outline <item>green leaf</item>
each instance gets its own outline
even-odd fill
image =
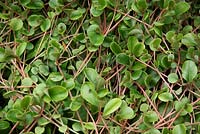
[[[32,100],[32,96],[28,95],[26,95],[21,101],[21,107],[24,109],[30,108],[29,107],[31,104]]]
[[[89,39],[92,44],[96,46],[100,46],[103,42],[104,41],[104,37],[102,33],[101,32],[101,31],[98,25],[96,24],[92,24],[94,25],[90,25],[87,30],[87,34]]]
[[[134,118],[135,114],[132,108],[127,106],[126,107],[122,107],[120,111],[119,110],[119,115],[120,119],[130,119]]]
[[[178,80],[178,75],[175,73],[170,73],[168,76],[168,81],[171,83],[176,83]]]
[[[78,8],[78,9],[71,12],[70,17],[71,20],[77,20],[82,17],[82,16],[85,12],[86,11],[85,8],[81,9],[83,8]]]
[[[8,120],[12,122],[16,122],[20,120],[19,119],[22,115],[23,114],[20,110],[16,109],[13,109],[9,110],[6,114],[7,121]]]
[[[153,51],[157,51],[160,46],[160,44],[162,40],[159,38],[155,38],[157,39],[153,39],[150,43],[149,45],[151,50]]]
[[[121,48],[116,42],[112,42],[110,46],[111,51],[116,55],[122,52]]]
[[[166,102],[174,100],[173,99],[173,95],[171,93],[165,92],[163,93],[161,93],[158,97],[161,101]]]
[[[97,7],[94,7],[96,6],[92,4],[91,8],[90,9],[91,14],[95,17],[99,17],[103,12],[104,10],[97,9]]]
[[[68,80],[62,82],[62,86],[66,88],[68,91],[73,89],[75,87],[75,83],[73,78],[69,78]]]
[[[55,82],[60,81],[64,78],[63,77],[59,72],[53,72],[49,75],[49,79]]]
[[[95,130],[95,127],[93,123],[91,122],[85,122],[84,124],[84,128],[88,129],[89,130]]]
[[[70,108],[72,111],[76,111],[82,106],[82,102],[83,102],[81,98],[79,97],[75,97],[77,98],[73,98],[71,103],[70,104]]]
[[[95,83],[96,83],[98,75],[97,71],[95,69],[91,68],[85,68],[84,73],[86,77],[90,82]]]
[[[20,43],[17,47],[16,50],[16,54],[17,56],[21,56],[25,50],[27,45],[27,43],[26,42],[22,42],[24,43]]]
[[[32,86],[33,82],[31,78],[27,77],[28,78],[24,78],[22,81],[22,84],[20,85],[25,86]]]
[[[141,11],[142,11],[146,10],[148,6],[146,0],[138,0],[137,3],[137,8]]]
[[[151,129],[144,133],[145,134],[160,134],[162,133],[158,130],[154,128]]]
[[[179,124],[175,126],[172,131],[172,134],[186,134],[186,128],[184,124]]]
[[[182,68],[182,75],[184,79],[188,82],[192,82],[195,77],[196,77],[197,73],[198,69],[197,71],[197,67],[195,63],[195,62],[192,61],[192,60],[188,60],[184,62]]]
[[[190,6],[187,2],[181,1],[182,2],[178,2],[175,6],[174,10],[176,15],[180,15],[186,12],[190,9]]]
[[[32,15],[28,17],[28,24],[33,27],[37,27],[38,26],[43,22],[44,18],[42,15]]]
[[[73,130],[78,131],[82,131],[83,129],[80,123],[79,122],[75,122],[72,126]]]
[[[58,33],[60,34],[64,34],[64,33],[66,30],[66,25],[63,23],[59,23],[57,26]]]
[[[10,126],[9,122],[7,121],[0,120],[0,130],[5,130],[9,128]]]
[[[189,34],[184,35],[181,41],[182,43],[188,47],[192,46],[196,46],[198,43],[196,41],[196,35],[192,33],[187,33]]]
[[[30,0],[20,0],[21,4],[25,6],[26,5],[32,1]]]
[[[91,83],[91,82],[88,82],[84,83],[81,87],[80,92],[81,90],[81,95],[83,98],[84,99],[91,104],[95,106],[99,106],[99,101],[98,96],[95,90],[94,84]]]
[[[23,21],[21,19],[17,18],[12,18],[9,24],[12,30],[16,31],[20,30],[23,26]]]
[[[35,134],[40,134],[44,133],[45,129],[46,128],[38,126],[36,127],[35,128]]]
[[[38,9],[38,10],[43,8],[44,6],[44,4],[42,0],[36,0],[32,1],[25,6],[29,9]]]
[[[135,49],[134,51],[135,45],[138,43],[138,39],[134,36],[130,36],[128,39],[128,44],[127,42],[128,49],[133,55],[134,53]]]
[[[144,114],[144,121],[148,123],[149,122],[155,122],[159,120],[157,119],[159,119],[157,114],[155,113],[157,112],[152,111],[148,111],[148,112]]]
[[[53,101],[58,102],[63,100],[67,98],[68,94],[68,90],[65,88],[61,86],[54,86],[48,89],[48,93],[52,100]]]
[[[148,110],[149,106],[148,104],[144,103],[140,105],[140,111],[145,112]]]
[[[118,98],[114,98],[114,99],[109,100],[107,104],[105,106],[103,112],[103,116],[107,116],[114,112],[119,108],[122,103],[122,100]]]
[[[47,18],[41,23],[40,27],[41,31],[46,32],[48,29],[49,31],[49,29],[51,25],[51,20]]]
[[[59,132],[63,133],[64,134],[65,134],[68,128],[67,125],[63,125],[58,128]]]
[[[116,62],[117,62],[124,65],[129,65],[130,64],[130,60],[129,56],[124,53],[121,53],[117,55],[116,58]]]

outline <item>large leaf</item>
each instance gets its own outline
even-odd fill
[[[196,77],[197,73],[198,69],[197,71],[197,67],[195,63],[195,62],[192,61],[192,60],[188,60],[184,62],[182,68],[182,75],[184,79],[188,82],[192,82],[195,77]]]
[[[14,122],[20,121],[19,120],[19,119],[22,115],[23,114],[20,110],[16,109],[13,109],[9,110],[6,114],[7,121],[8,120]]]
[[[87,82],[83,84],[81,88],[81,95],[83,98],[84,99],[91,104],[95,106],[99,106],[99,101],[97,93],[95,90],[95,88],[94,84],[90,83],[91,82]]]
[[[118,98],[114,98],[114,99],[109,100],[107,104],[105,106],[103,112],[103,116],[107,116],[114,112],[119,108],[122,103],[122,100]]]
[[[52,101],[58,102],[63,100],[67,98],[68,94],[68,90],[65,88],[61,86],[54,86],[48,89],[48,93]]]
[[[87,34],[89,39],[92,44],[96,46],[100,46],[103,42],[104,41],[104,37],[103,34],[102,34],[100,29],[98,25],[97,24],[93,24],[92,26],[91,24],[87,30]]]

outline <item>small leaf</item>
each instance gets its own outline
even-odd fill
[[[42,22],[41,26],[40,24],[40,28],[44,33],[45,31],[46,33],[47,29],[48,31],[51,25],[51,20],[47,18]]]
[[[110,46],[111,51],[116,55],[122,52],[121,48],[116,42],[112,42]]]
[[[69,78],[68,80],[62,82],[62,86],[66,88],[67,90],[71,90],[75,87],[75,83],[73,78]]]
[[[144,117],[144,121],[148,123],[149,122],[155,122],[159,120],[157,119],[159,119],[157,114],[155,113],[157,112],[151,111],[147,111],[149,112],[145,113]]]
[[[161,93],[158,97],[161,101],[166,102],[174,100],[173,99],[173,95],[171,93],[165,92],[166,93]]]
[[[119,111],[119,115],[120,119],[130,119],[134,118],[135,114],[132,108],[127,106],[123,108]]]
[[[66,25],[63,23],[59,23],[57,26],[58,33],[60,34],[64,34],[64,33],[66,30]]]
[[[91,122],[86,122],[85,124],[84,122],[84,127],[89,130],[95,130],[95,127],[93,123]]]
[[[128,50],[133,54],[134,54],[134,50],[135,46],[138,42],[138,39],[134,36],[130,36],[128,39],[128,44],[127,42]]]
[[[182,2],[178,2],[175,6],[174,11],[175,9],[175,14],[178,15],[180,15],[186,12],[190,9],[190,5],[186,2],[180,1]]]
[[[85,13],[86,10],[83,8],[84,9],[79,8],[78,9],[71,12],[70,17],[71,20],[77,20],[82,17],[83,13]]]
[[[20,30],[23,26],[23,21],[21,19],[17,18],[13,18],[13,20],[12,18],[9,24],[12,29],[12,30],[16,31]]]
[[[9,128],[10,126],[9,122],[7,121],[0,120],[0,130],[4,130]]]
[[[40,134],[44,133],[45,129],[44,127],[37,126],[35,129],[35,134]]]
[[[195,62],[192,61],[192,60],[188,60],[184,62],[182,68],[182,75],[184,79],[188,82],[192,82],[195,77],[196,77],[197,73],[198,69],[197,71],[197,67],[195,63]]]
[[[116,62],[117,62],[124,65],[129,65],[130,64],[130,60],[129,56],[124,53],[121,53],[117,55],[116,58]]]
[[[87,79],[91,82],[95,83],[97,79],[96,79],[98,75],[97,71],[95,69],[91,68],[86,68],[84,71],[84,73]]]
[[[118,98],[114,98],[114,99],[109,100],[107,104],[105,106],[103,112],[103,116],[107,116],[114,112],[119,108],[122,103],[122,100]]]
[[[64,78],[63,77],[59,72],[53,72],[49,75],[49,79],[55,82],[60,81]]]
[[[103,42],[104,41],[104,37],[102,33],[101,32],[101,31],[98,25],[96,24],[92,24],[94,25],[90,25],[87,30],[87,34],[89,39],[92,44],[96,46],[100,46]]]
[[[95,106],[99,106],[99,103],[98,96],[95,90],[94,84],[90,83],[91,82],[87,82],[83,84],[81,88],[81,95],[83,98],[84,99],[91,104]]]
[[[25,6],[29,9],[38,9],[39,10],[43,8],[44,6],[44,4],[42,0],[36,0],[32,1]]]
[[[58,102],[63,100],[67,98],[68,94],[68,90],[65,88],[61,86],[54,86],[48,89],[48,91],[49,95],[53,101]]]
[[[186,134],[186,128],[184,124],[181,124],[177,125],[173,128],[172,133],[173,134]]]
[[[65,134],[68,128],[67,125],[63,125],[58,128],[59,132],[63,133],[64,134]]]
[[[22,42],[24,43],[20,43],[17,47],[16,50],[16,54],[17,56],[21,56],[25,50],[27,45],[27,43],[26,42]]]
[[[189,47],[191,46],[195,46],[199,43],[196,42],[196,35],[192,33],[187,33],[189,34],[184,35],[181,41],[183,44]]]
[[[37,27],[38,26],[43,22],[44,18],[42,15],[32,15],[28,17],[28,24],[33,27]]]
[[[150,49],[153,51],[157,51],[160,46],[160,44],[162,40],[159,38],[155,38],[157,39],[154,39],[150,42],[149,46],[150,44]]]
[[[178,80],[178,75],[175,73],[170,73],[168,76],[168,81],[171,83],[176,83]]]
[[[28,78],[24,78],[22,81],[22,84],[20,85],[25,86],[32,86],[33,81],[32,80],[31,78],[27,77]]]
[[[23,113],[19,110],[17,109],[13,109],[9,110],[6,114],[7,121],[8,120],[12,122],[17,122],[19,120],[19,116],[22,116]]]
[[[32,96],[28,95],[26,95],[21,101],[21,106],[23,109],[27,109],[30,105],[32,101]]]
[[[145,112],[148,110],[149,106],[148,104],[144,103],[140,105],[140,111]]]

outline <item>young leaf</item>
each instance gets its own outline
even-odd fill
[[[122,100],[118,98],[114,98],[114,99],[109,100],[107,104],[105,106],[103,112],[103,116],[107,116],[114,112],[119,108],[122,103]]]
[[[21,19],[17,18],[13,18],[13,20],[12,18],[9,24],[12,29],[12,30],[16,31],[20,30],[23,26],[23,21]]]
[[[52,100],[53,101],[58,102],[63,100],[67,98],[68,94],[68,90],[65,88],[61,86],[54,86],[48,89],[48,93],[50,97]]]
[[[87,30],[87,34],[89,39],[92,44],[96,46],[100,46],[103,42],[104,41],[104,37],[103,34],[102,34],[100,29],[98,25],[97,24],[93,24],[92,26],[91,24]]]
[[[120,119],[130,119],[134,118],[135,114],[132,108],[127,106],[125,107],[124,107],[119,111],[119,115]]]
[[[173,95],[171,93],[165,92],[163,93],[161,93],[158,97],[161,101],[166,102],[174,100],[173,99]]]
[[[82,17],[83,13],[85,13],[86,9],[85,11],[85,8],[81,9],[82,8],[78,8],[78,9],[71,12],[70,17],[71,20],[77,20]]]
[[[95,106],[99,106],[99,101],[98,96],[95,90],[94,84],[90,83],[91,82],[87,82],[83,84],[80,90],[81,90],[81,95],[83,98],[84,99],[91,104]]]
[[[44,133],[45,129],[44,127],[37,126],[35,129],[35,134],[40,134]]]
[[[91,122],[87,122],[85,123],[84,124],[84,128],[88,129],[89,130],[95,130],[95,127],[93,123]]]
[[[32,15],[28,17],[28,24],[33,27],[37,27],[38,26],[43,22],[44,18],[44,16],[40,15]]]
[[[173,128],[172,133],[173,134],[186,134],[186,128],[184,124],[181,124],[177,125]]]
[[[27,45],[27,43],[26,42],[22,42],[24,43],[20,43],[17,47],[16,50],[16,54],[17,56],[21,56],[25,50]]]
[[[192,60],[188,60],[184,62],[182,68],[182,75],[184,79],[188,82],[192,82],[195,77],[196,77],[197,73],[198,69],[197,71],[197,67],[195,63],[195,62],[192,61]]]

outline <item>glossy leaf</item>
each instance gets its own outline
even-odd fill
[[[47,29],[48,31],[51,25],[51,20],[47,18],[41,23],[40,28],[44,33],[45,31],[46,33]]]
[[[25,50],[27,45],[27,43],[26,42],[22,42],[24,43],[20,43],[17,47],[16,50],[16,54],[17,56],[21,56]]]
[[[52,100],[53,101],[58,102],[63,100],[67,98],[68,94],[68,90],[65,88],[61,86],[54,86],[48,89],[48,93],[50,97]]]
[[[153,51],[157,51],[160,46],[160,44],[162,40],[159,38],[155,38],[157,39],[153,39],[150,43],[149,45],[151,50]]]
[[[116,42],[112,42],[110,46],[111,51],[116,55],[122,52],[121,48]]]
[[[182,68],[182,75],[184,79],[188,82],[192,82],[195,77],[196,77],[197,73],[197,67],[195,63],[196,62],[190,61],[192,60],[188,60],[184,62]]]
[[[44,17],[41,15],[32,15],[28,17],[28,24],[33,27],[36,27],[40,25],[43,21]]]
[[[103,116],[107,116],[114,112],[119,108],[122,103],[122,100],[118,98],[114,98],[114,99],[109,100],[105,106],[103,112]]]
[[[20,116],[22,116],[23,113],[19,110],[17,109],[13,109],[9,110],[6,114],[7,121],[8,120],[12,122],[17,122],[19,120]]]
[[[71,20],[77,20],[82,17],[82,16],[85,12],[86,11],[83,7],[83,9],[79,8],[78,9],[71,12],[70,17]]]
[[[124,65],[129,65],[130,64],[130,60],[129,56],[124,53],[121,53],[117,55],[116,58],[116,62],[117,62]]]

